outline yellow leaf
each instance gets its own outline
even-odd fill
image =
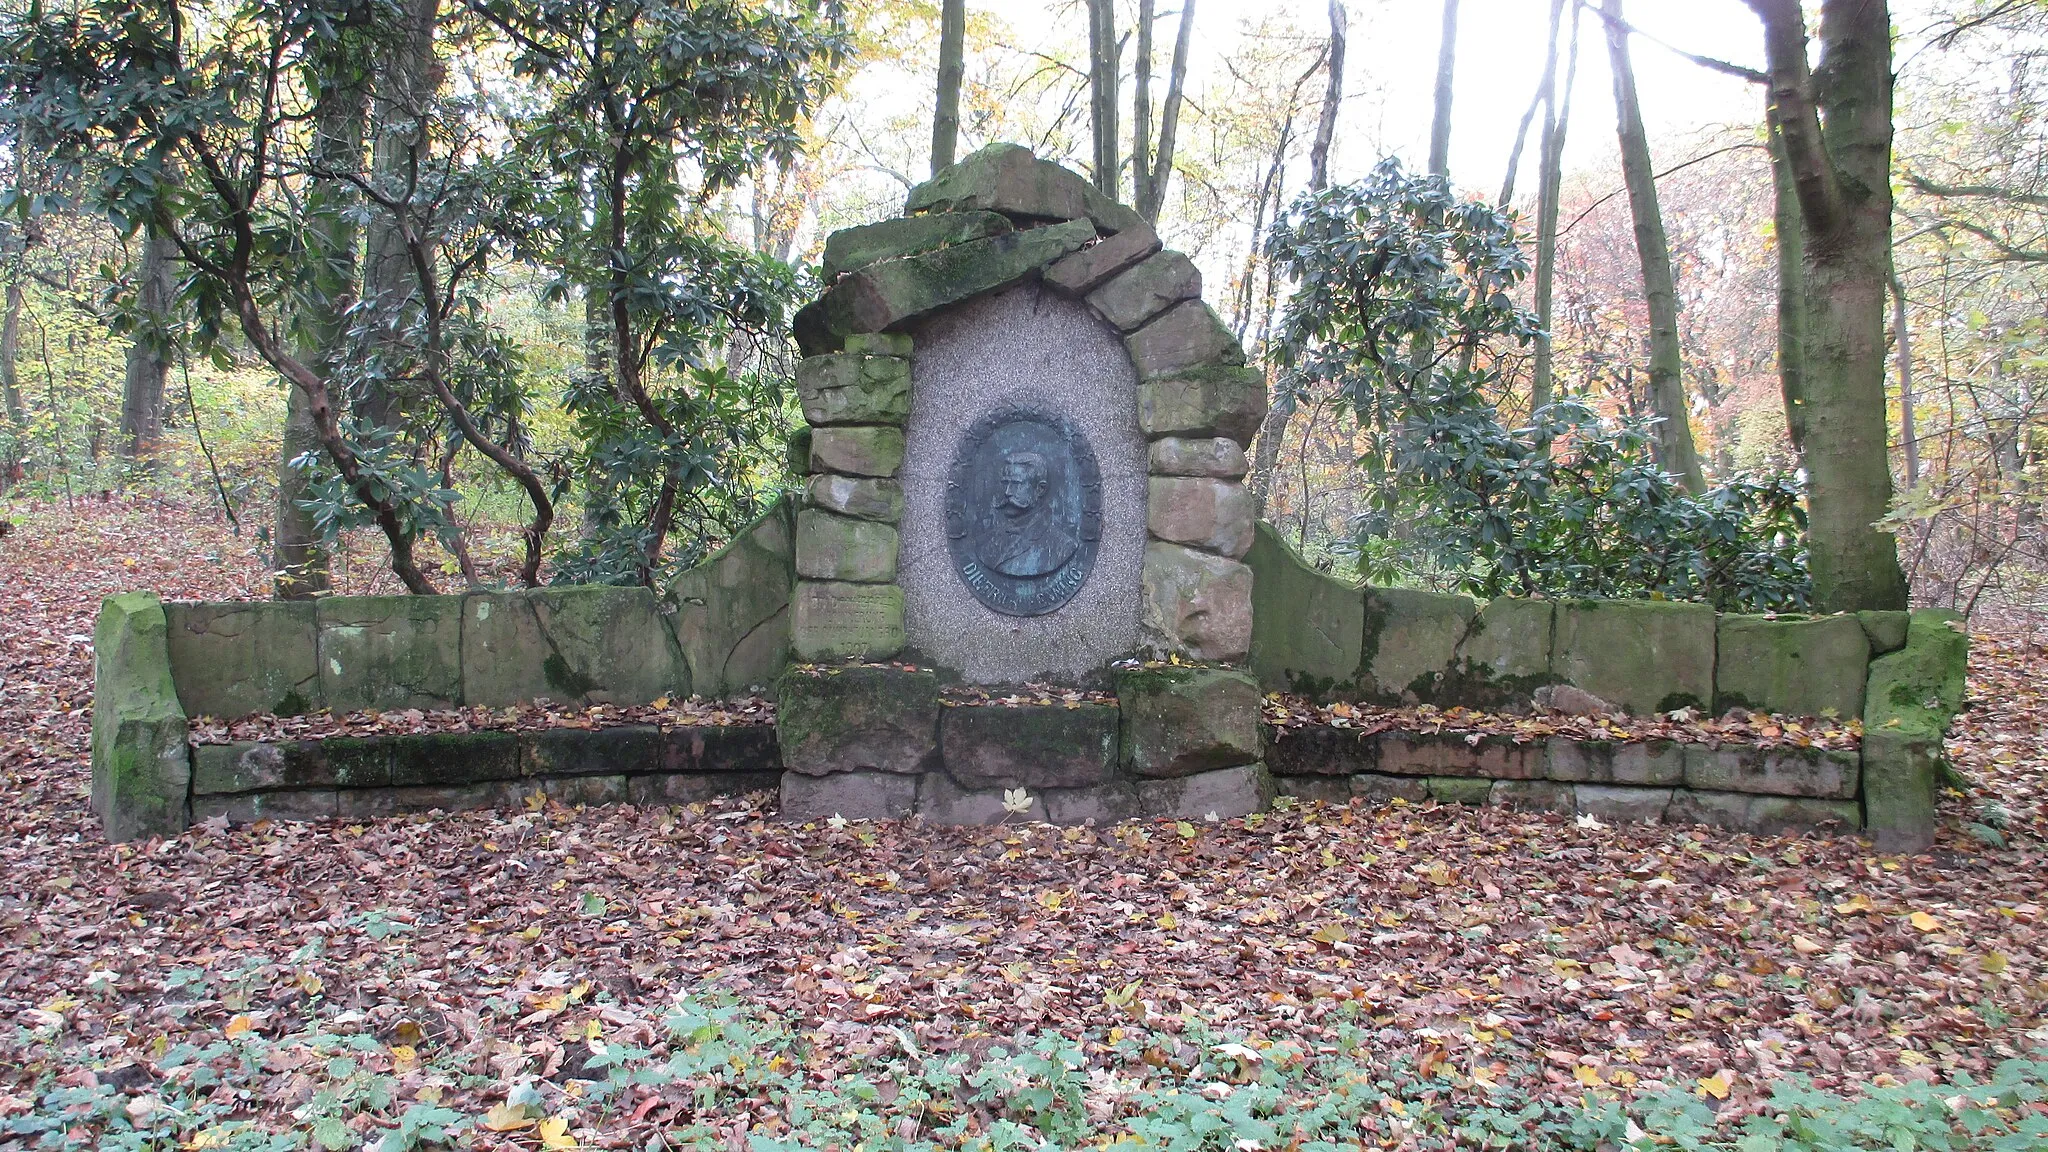
[[[1320,943],[1333,945],[1342,942],[1348,938],[1349,932],[1341,923],[1332,922],[1325,925],[1312,935],[1312,939]]]
[[[232,1132],[224,1126],[214,1126],[197,1132],[188,1140],[181,1142],[180,1147],[191,1152],[200,1152],[204,1150],[227,1147]]]
[[[1692,1010],[1688,1008],[1678,1007],[1671,1008],[1671,1015],[1676,1018],[1684,1020],[1690,1020],[1694,1018],[1694,1014]]]
[[[1178,923],[1177,919],[1170,911],[1161,915],[1154,920],[1158,927],[1164,930],[1171,930],[1177,927]]]
[[[1725,973],[1718,973],[1711,979],[1715,988],[1724,990],[1735,986],[1738,981],[1732,975]]]
[[[672,703],[670,695],[662,695],[650,703],[650,707],[656,710],[660,710],[667,709]]]
[[[236,1015],[229,1022],[224,1030],[226,1036],[232,1038],[251,1031],[255,1024],[249,1015]]]
[[[1323,867],[1328,868],[1333,868],[1338,865],[1338,861],[1332,850],[1328,848],[1324,848],[1321,853],[1320,860]]]
[[[1697,1083],[1700,1092],[1719,1100],[1726,1100],[1733,1085],[1734,1077],[1733,1072],[1723,1069],[1712,1076],[1698,1079]]]
[[[577,1147],[577,1141],[568,1135],[568,1120],[563,1117],[552,1117],[539,1122],[538,1131],[543,1147],[549,1149],[568,1149]]]
[[[398,1044],[391,1047],[392,1057],[395,1065],[408,1065],[414,1063],[417,1059],[417,1051],[413,1046]]]
[[[1580,1064],[1575,1067],[1574,1072],[1575,1079],[1585,1087],[1598,1087],[1603,1085],[1604,1081],[1598,1069],[1586,1064]]]
[[[1792,942],[1795,951],[1802,955],[1812,955],[1824,951],[1824,946],[1817,942],[1803,935],[1795,934]]]
[[[2006,958],[2002,953],[1995,951],[1985,953],[1979,960],[1978,965],[1982,972],[1993,975],[1999,974],[2005,971],[2008,963]]]
[[[1062,906],[1067,894],[1058,890],[1046,890],[1040,894],[1039,901],[1043,907],[1050,911],[1056,911]]]
[[[508,1132],[521,1130],[533,1126],[534,1120],[528,1116],[524,1106],[517,1106],[506,1103],[501,1103],[489,1108],[480,1125],[491,1132]]]
[[[1858,913],[1870,910],[1872,906],[1867,896],[1858,893],[1847,900],[1834,905],[1834,909],[1837,913],[1846,915]]]
[[[320,977],[310,970],[302,970],[297,979],[298,987],[308,996],[318,995],[322,992],[324,985]]]
[[[1909,923],[1920,932],[1929,933],[1938,930],[1941,926],[1941,922],[1935,917],[1923,911],[1916,911],[1908,917]]]
[[[542,932],[542,927],[538,924],[533,924],[515,934],[526,940],[530,941],[538,939]]]

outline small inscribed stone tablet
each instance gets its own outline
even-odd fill
[[[990,413],[971,427],[958,446],[946,485],[946,530],[954,568],[973,595],[991,610],[1011,616],[1036,616],[1052,612],[1071,599],[1087,581],[1099,546],[1102,484],[1097,461],[1085,436],[1072,422],[1045,412],[1011,408]]]

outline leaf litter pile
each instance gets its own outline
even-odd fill
[[[321,1043],[345,1042],[351,1076],[375,1072],[393,1097],[320,1137],[331,1148],[382,1138],[401,1106],[424,1102],[476,1120],[463,1138],[481,1147],[635,1146],[684,1119],[730,1126],[733,1148],[787,1120],[753,1100],[649,1081],[595,1105],[583,1095],[612,1052],[663,1053],[680,1042],[660,1026],[682,1003],[713,998],[794,1028],[808,1044],[800,1078],[826,1084],[877,1052],[979,1053],[1022,1032],[1070,1037],[1093,1085],[1161,1083],[1184,1070],[1187,1053],[1117,1043],[1130,1035],[1228,1038],[1243,1061],[1305,1052],[1409,1070],[1476,1104],[1503,1090],[1556,1101],[1682,1091],[1727,1114],[1759,1109],[1769,1083],[1794,1072],[1841,1092],[1987,1071],[2048,1044],[2048,836],[2045,636],[2012,632],[1974,637],[1971,697],[1951,749],[1969,791],[1949,793],[1937,850],[1919,858],[1879,859],[1861,841],[1772,838],[1461,807],[1293,807],[1236,822],[942,829],[912,823],[776,825],[769,795],[686,809],[545,809],[339,823],[202,826],[172,841],[108,846],[87,807],[92,622],[101,596],[142,587],[175,599],[252,597],[266,588],[257,545],[179,507],[109,505],[21,513],[0,560],[0,1124],[36,1109],[39,1082],[122,1094],[129,1116],[148,1115],[174,1084],[197,1085],[264,1128],[302,1128],[338,1073]],[[237,1041],[261,1037],[272,1046],[236,1071]]]

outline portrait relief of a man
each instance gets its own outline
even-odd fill
[[[1036,578],[1058,571],[1074,556],[1081,542],[1050,497],[1051,479],[1045,458],[1036,452],[1013,451],[1004,454],[986,530],[979,541],[979,560],[987,568],[1013,578]]]

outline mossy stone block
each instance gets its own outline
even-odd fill
[[[336,714],[363,710],[446,709],[462,703],[462,629],[464,596],[382,596],[378,597],[338,597],[318,601],[316,611],[321,698]]]
[[[315,603],[271,601],[219,603],[166,603],[170,661],[180,703],[188,715],[236,718],[256,714],[299,715],[321,708],[316,652]]]
[[[1665,787],[1675,786],[1685,781],[1686,747],[1669,740],[1652,740],[1617,744],[1607,740],[1583,740],[1555,737],[1547,743],[1545,775],[1552,780],[1634,786]]]
[[[191,769],[187,718],[178,701],[169,653],[166,618],[160,601],[153,594],[136,592],[105,599],[94,630],[94,700],[91,740],[91,802],[110,842],[156,835],[173,835],[188,827]]]
[[[819,776],[787,771],[780,779],[779,819],[788,822],[813,822],[839,817],[849,820],[889,820],[909,817],[917,807],[919,776],[883,771],[858,771]]]
[[[796,383],[806,422],[816,430],[830,425],[901,424],[908,418],[910,399],[910,368],[906,358],[838,352],[806,357],[797,364]]]
[[[797,661],[828,662],[849,659],[883,659],[897,654],[904,646],[903,595],[900,585],[801,580],[796,587],[790,642]]]
[[[1172,305],[1201,296],[1202,275],[1185,255],[1168,250],[1156,253],[1110,278],[1088,296],[1088,302],[1119,332],[1128,333],[1134,331]]]
[[[334,786],[335,780],[319,741],[293,741],[289,742],[240,742],[223,745],[200,745],[193,747],[192,793],[196,796],[245,793]]]
[[[1247,446],[1264,418],[1268,403],[1265,376],[1260,369],[1226,361],[1218,362],[1205,361],[1142,379],[1138,395],[1140,426],[1149,438],[1178,437],[1222,437]]]
[[[1012,231],[1014,226],[1007,217],[989,211],[937,212],[837,230],[827,237],[822,258],[822,279],[828,283],[842,273],[858,270],[881,260],[915,255],[958,243]]]
[[[1139,809],[1150,817],[1194,821],[1237,819],[1268,808],[1275,793],[1272,777],[1262,763],[1253,763],[1163,779],[1140,780],[1137,787]]]
[[[1944,755],[1940,742],[1885,730],[1866,731],[1861,746],[1863,805],[1868,831],[1878,851],[1897,854],[1922,852],[1932,846],[1936,830],[1939,777]]]
[[[1795,716],[1831,715],[1846,718],[1860,715],[1871,647],[1863,625],[1851,614],[1792,620],[1745,615],[1727,615],[1719,618],[1713,706],[1716,714],[1737,707]]]
[[[1075,295],[1085,295],[1118,273],[1159,251],[1160,242],[1153,228],[1140,220],[1136,225],[1054,262],[1045,272],[1045,281]]]
[[[1357,729],[1324,725],[1306,725],[1298,728],[1267,726],[1263,760],[1276,777],[1343,776],[1376,771],[1378,762],[1378,739]]]
[[[378,738],[388,745],[391,784],[395,787],[457,785],[515,779],[520,776],[518,741],[512,732],[442,732]]]
[[[1471,597],[1413,589],[1367,587],[1363,594],[1364,627],[1359,687],[1367,696],[1385,703],[1413,703],[1434,700],[1443,690],[1460,643],[1470,631],[1479,608]]]
[[[666,595],[674,611],[674,629],[695,694],[709,698],[722,698],[767,689],[781,676],[791,659],[791,603],[795,588],[793,504],[784,499],[741,530],[724,547],[672,580]]]
[[[1856,832],[1863,824],[1860,808],[1854,801],[1845,801],[1677,789],[1666,811],[1666,821],[1673,823],[1707,824],[1762,835],[1795,835],[1812,832]]]
[[[638,587],[558,586],[512,592],[477,592],[464,597],[462,635],[463,698],[468,705],[501,708],[543,698],[565,703],[641,705],[665,695],[688,696],[693,685],[682,651],[653,591]]]
[[[1122,715],[1120,758],[1139,777],[1160,778],[1185,776],[1257,762],[1262,754],[1261,711],[1262,695],[1257,683],[1248,673],[1231,669],[1166,666],[1119,670],[1115,683]]]
[[[1689,706],[1706,707],[1713,701],[1717,618],[1709,606],[1691,603],[1617,600],[1613,601],[1571,601],[1558,604],[1551,670],[1556,679],[1576,686],[1634,715],[1649,715]]]
[[[1188,300],[1165,310],[1124,340],[1141,380],[1181,378],[1192,369],[1245,364],[1245,354],[1235,335],[1202,300]],[[1175,428],[1170,432],[1156,431],[1147,424],[1148,435],[1183,434],[1204,434],[1200,428]],[[1259,422],[1254,417],[1242,436],[1232,436],[1245,444]],[[1141,389],[1141,422],[1145,395]]]
[[[1855,615],[1868,637],[1873,655],[1881,655],[1889,653],[1905,646],[1911,615],[1905,611],[1859,611]]]
[[[1685,786],[1696,791],[1724,791],[1848,800],[1857,796],[1861,763],[1858,752],[1789,747],[1774,748],[1724,744],[1718,746],[1688,745],[1684,748]]]
[[[691,774],[714,773],[755,774],[780,772],[782,765],[775,726],[766,724],[724,726],[688,725],[673,727],[662,733],[660,770],[669,774]]]
[[[880,357],[908,358],[914,353],[915,338],[909,333],[875,332],[849,334],[844,340],[844,351]]]
[[[1576,812],[1576,793],[1574,784],[1548,781],[1504,780],[1495,783],[1488,794],[1487,802],[1493,806],[1528,812],[1546,812],[1568,815]]]
[[[992,143],[939,170],[929,180],[913,188],[906,197],[905,213],[990,211],[1023,218],[1074,220],[1088,216],[1088,185],[1080,176],[1054,163],[1037,158],[1027,147],[1009,143]]]
[[[1864,707],[1865,732],[1885,731],[1896,735],[1938,744],[1963,701],[1969,642],[1959,614],[1942,610],[1924,610],[1911,613],[1906,646],[1871,662]]]
[[[958,706],[941,708],[940,744],[945,773],[966,789],[1090,787],[1110,781],[1116,764],[1119,712],[1115,705],[1081,704]]]
[[[797,575],[805,580],[842,581],[858,583],[887,583],[895,580],[900,535],[894,525],[832,514],[821,509],[807,508],[797,515],[795,562]]]
[[[1485,778],[1467,777],[1428,777],[1426,781],[1429,795],[1439,803],[1481,806],[1487,804],[1495,785],[1494,781]]]
[[[663,771],[663,733],[653,725],[628,725],[601,729],[555,728],[517,733],[519,773],[526,777],[624,774]]]
[[[940,708],[936,673],[889,666],[857,666],[833,669],[791,669],[779,688],[776,730],[784,768],[813,777],[836,773],[879,772],[912,775],[937,768]]]
[[[1527,703],[1534,690],[1552,681],[1551,658],[1554,635],[1554,606],[1551,601],[1501,597],[1481,605],[1454,651],[1450,666],[1437,694],[1437,703],[1489,707]]]
[[[1317,571],[1306,564],[1272,525],[1262,520],[1256,524],[1252,546],[1243,560],[1253,570],[1250,663],[1262,687],[1269,691],[1302,693],[1322,700],[1348,695],[1355,689],[1366,617],[1365,598],[1358,586]]]
[[[1095,226],[1083,218],[969,241],[916,256],[878,262],[851,274],[827,292],[823,300],[827,328],[842,335],[890,330],[958,303],[1015,284],[1055,260],[1077,250],[1096,238]]]
[[[810,444],[809,471],[872,477],[894,477],[901,471],[905,452],[905,438],[902,429],[890,426],[852,426],[814,429]]]
[[[807,498],[814,507],[830,513],[892,525],[901,520],[904,504],[904,493],[900,481],[884,478],[869,478],[832,474],[820,474],[811,477],[806,487]]]

